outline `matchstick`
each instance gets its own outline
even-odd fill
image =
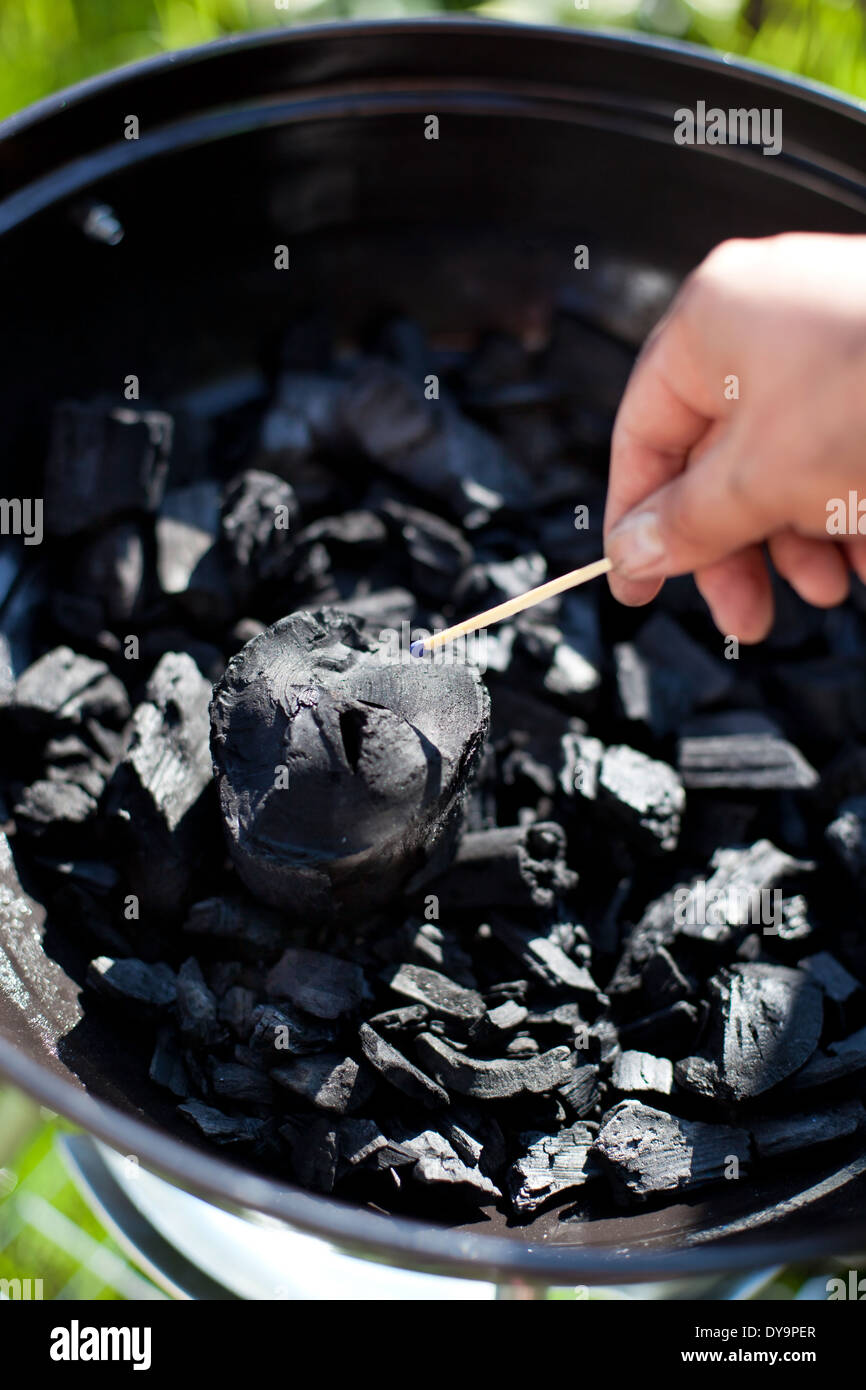
[[[501,621],[559,594],[608,572],[612,567],[612,562],[606,557],[556,578],[423,640],[411,644],[411,654],[419,657],[472,632]]]

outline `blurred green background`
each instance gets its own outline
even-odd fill
[[[866,99],[866,0],[647,0],[485,0],[477,5],[460,0],[0,0],[0,116],[6,115],[56,89],[102,70],[178,47],[200,43],[237,31],[350,18],[371,19],[453,12],[542,23],[629,28],[706,44],[834,85]]]
[[[0,0],[0,118],[55,90],[111,67],[244,30],[353,18],[376,19],[452,12],[539,23],[627,28],[704,44],[827,83],[866,99],[866,0],[601,0],[485,0],[477,5],[457,0],[221,0]],[[57,1121],[11,1090],[0,1087],[0,1278],[42,1277],[46,1298],[76,1299],[160,1297],[154,1287],[134,1272],[88,1210],[67,1175],[54,1145]],[[807,1271],[784,1271],[762,1288],[761,1298],[822,1297],[826,1273],[812,1280]]]

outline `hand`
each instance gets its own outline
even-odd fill
[[[669,310],[648,338],[629,380],[615,421],[605,522],[606,552],[615,564],[609,583],[621,602],[640,606],[656,595],[665,577],[692,572],[720,630],[747,643],[765,638],[773,621],[772,592],[762,542],[766,542],[774,566],[806,601],[825,608],[840,603],[848,593],[850,568],[866,582],[866,237],[788,233],[774,238],[722,242],[685,281]],[[830,499],[847,499],[851,490],[864,497],[863,535],[834,536],[827,531]]]

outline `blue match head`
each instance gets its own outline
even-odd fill
[[[411,656],[419,658],[424,655],[425,645],[423,640],[421,641],[416,641],[411,643],[409,648]]]

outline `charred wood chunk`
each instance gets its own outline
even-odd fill
[[[251,1146],[261,1139],[267,1123],[264,1119],[241,1115],[229,1115],[196,1099],[191,1099],[178,1106],[178,1111],[194,1125],[205,1138],[220,1145]]]
[[[171,652],[162,658],[148,682],[145,702],[138,706],[132,719],[127,748],[106,790],[106,810],[119,826],[127,850],[130,885],[149,907],[174,918],[187,902],[197,868],[210,843],[205,829],[211,807],[208,795],[213,777],[208,741],[210,685],[187,654]]]
[[[272,1080],[317,1108],[336,1114],[344,1114],[361,1109],[372,1094],[374,1083],[373,1073],[365,1065],[338,1053],[322,1053],[311,1056],[299,1057],[283,1062],[271,1072]]]
[[[814,1145],[828,1142],[853,1134],[866,1123],[866,1112],[861,1101],[853,1100],[838,1106],[800,1114],[760,1119],[751,1123],[751,1133],[757,1155],[762,1158],[773,1158],[800,1150],[811,1149]]]
[[[476,991],[462,988],[437,971],[413,965],[401,965],[388,979],[389,986],[396,994],[425,1006],[431,1017],[441,1019],[465,1032],[480,1021],[486,1011],[483,1000]]]
[[[673,1089],[673,1066],[669,1059],[633,1050],[627,1050],[620,1053],[614,1062],[611,1080],[614,1090],[626,1095],[636,1095],[650,1093],[660,1096],[669,1095]]]
[[[528,1133],[520,1136],[521,1147],[525,1150],[508,1171],[507,1187],[513,1209],[519,1216],[530,1216],[548,1203],[562,1198],[591,1179],[601,1175],[601,1169],[593,1148],[598,1132],[598,1125],[579,1123],[553,1134]]]
[[[617,644],[615,655],[620,701],[627,719],[646,724],[658,738],[678,730],[693,711],[724,698],[733,684],[727,663],[711,655],[699,644],[669,615],[656,612],[641,628],[634,643]]]
[[[166,414],[120,408],[107,410],[97,405],[65,403],[55,408],[45,469],[45,525],[52,534],[66,536],[89,529],[123,513],[133,511],[153,511],[158,506],[164,488],[172,442],[172,418]]]
[[[460,577],[470,564],[473,552],[459,528],[440,517],[419,508],[388,499],[382,505],[382,513],[395,532],[409,562],[409,580],[414,591],[423,599],[435,605],[451,602]]]
[[[254,1068],[236,1062],[219,1060],[212,1057],[210,1064],[210,1083],[213,1095],[235,1103],[262,1104],[267,1105],[272,1102],[272,1086],[268,1077]]]
[[[457,934],[432,922],[410,917],[403,926],[397,946],[398,959],[404,959],[415,965],[429,968],[445,975],[458,984],[471,989],[475,984],[471,957],[462,945]]]
[[[396,661],[364,625],[335,609],[315,613],[298,613],[266,630],[231,661],[213,699],[213,753],[226,835],[238,871],[253,894],[307,922],[328,921],[340,913],[368,911],[395,898],[408,879],[434,855],[448,852],[471,774],[481,754],[488,721],[488,698],[477,672],[468,666]]]
[[[388,1038],[413,1038],[420,1032],[425,1030],[429,1022],[430,1016],[428,1009],[422,1003],[400,1007],[375,1015],[369,1019],[370,1026],[381,1036]]]
[[[142,526],[136,522],[114,524],[89,541],[82,549],[74,567],[71,586],[75,595],[98,606],[98,626],[112,626],[127,622],[140,611],[144,601],[147,572],[147,561]]]
[[[129,698],[121,681],[111,674],[105,663],[75,653],[69,647],[60,646],[47,653],[22,672],[16,684],[12,702],[4,707],[4,718],[23,732],[48,737],[83,729],[91,720],[115,730],[122,728],[130,714]]]
[[[775,736],[742,734],[719,736],[691,736],[681,739],[678,745],[677,764],[686,789],[710,788],[729,789],[749,788],[757,790],[800,790],[815,786],[819,776],[799,751],[784,739]]]
[[[333,1047],[337,1037],[337,1028],[335,1024],[308,1015],[288,1005],[259,1004],[253,1010],[251,1016],[252,1028],[249,1037],[249,1048],[260,1064],[268,1068],[284,1063],[287,1057],[305,1056],[325,1051]]]
[[[485,1060],[476,1059],[457,1050],[444,1040],[425,1032],[417,1040],[416,1051],[422,1063],[446,1090],[481,1099],[501,1099],[526,1093],[533,1094],[553,1090],[567,1082],[570,1074],[572,1053],[567,1046],[558,1046],[541,1055],[528,1058]]]
[[[862,985],[830,952],[822,951],[811,955],[802,957],[799,962],[799,968],[805,970],[821,987],[827,1000],[842,1006],[849,1004],[862,989]]]
[[[823,1020],[822,989],[803,971],[768,964],[743,964],[724,970],[709,982],[711,1006],[709,1041],[703,1052],[678,1062],[674,1072],[678,1083],[686,1089],[725,1102],[743,1102],[776,1087],[806,1063],[818,1046]]]
[[[830,849],[860,889],[866,882],[866,796],[854,796],[840,803],[836,818],[828,825],[825,834]]]
[[[516,958],[528,973],[550,988],[574,992],[597,1000],[600,992],[589,970],[571,959],[554,940],[513,924],[495,916],[490,925],[494,935]]]
[[[222,488],[214,481],[202,481],[166,492],[156,521],[157,575],[162,593],[176,599],[195,619],[227,621],[232,611],[233,601],[225,557],[218,548],[221,532],[222,506]]]
[[[236,984],[229,986],[218,1003],[218,1019],[227,1026],[234,1037],[243,1042],[248,1040],[254,1027],[253,1016],[258,1003],[255,991],[244,986]]]
[[[577,875],[565,863],[566,838],[561,826],[551,822],[525,826],[504,827],[464,834],[453,864],[444,880],[437,887],[442,903],[456,910],[493,906],[552,908],[577,885]]]
[[[177,976],[176,1009],[181,1036],[188,1045],[195,1048],[204,1048],[216,1045],[226,1040],[226,1033],[218,1018],[218,1009],[216,997],[206,982],[198,962],[190,957],[181,967]]]
[[[415,1162],[414,1155],[383,1133],[376,1121],[364,1118],[346,1117],[339,1121],[337,1130],[339,1155],[337,1175],[340,1179],[353,1170],[361,1169],[380,1170],[405,1167]]]
[[[429,1108],[448,1106],[449,1097],[446,1091],[417,1067],[389,1042],[378,1034],[366,1023],[359,1029],[359,1039],[364,1055],[374,1068],[394,1087],[412,1100]]]
[[[590,1062],[580,1063],[575,1056],[575,1064],[567,1081],[558,1087],[556,1093],[563,1103],[567,1111],[580,1119],[584,1118],[596,1108],[604,1092],[604,1087],[599,1066]]]
[[[502,1194],[492,1180],[476,1167],[468,1165],[444,1136],[436,1130],[428,1129],[419,1133],[401,1129],[398,1133],[400,1148],[414,1157],[415,1161],[411,1174],[413,1180],[425,1186],[454,1191],[458,1195],[480,1202],[492,1202]]]
[[[605,1166],[615,1198],[626,1205],[666,1192],[690,1190],[718,1180],[733,1172],[740,1176],[749,1170],[751,1156],[748,1132],[729,1126],[687,1121],[633,1100],[624,1100],[606,1114],[593,1151]]]
[[[216,897],[198,902],[191,907],[183,927],[184,933],[217,947],[230,948],[243,958],[249,960],[275,961],[284,949],[287,932],[285,923],[280,915],[247,898],[233,897]]]
[[[13,810],[19,830],[39,836],[54,830],[64,835],[67,848],[71,845],[68,837],[74,830],[83,826],[94,819],[97,809],[97,801],[92,795],[74,782],[47,780],[35,782],[25,790]]]
[[[222,503],[221,518],[221,551],[226,556],[235,596],[241,603],[259,585],[285,576],[290,565],[298,517],[298,505],[293,489],[283,479],[262,471],[250,469],[239,474],[230,483]]]
[[[187,1098],[192,1094],[193,1086],[185,1065],[182,1052],[175,1029],[171,1026],[164,1026],[159,1030],[149,1070],[150,1077],[156,1084],[182,1098]]]
[[[99,996],[112,1004],[128,1008],[138,1016],[155,1017],[169,1011],[176,1000],[177,982],[174,971],[165,963],[150,964],[135,958],[114,959],[103,956],[90,961],[85,982]]]
[[[676,847],[682,815],[685,808],[685,794],[679,777],[669,765],[626,746],[613,746],[606,749],[599,768],[598,797],[600,806],[610,809],[635,835],[647,847],[669,852]]]
[[[797,860],[764,838],[747,848],[719,848],[709,862],[713,872],[708,879],[696,881],[678,905],[675,917],[676,931],[692,939],[723,944],[742,937],[741,928],[757,924],[774,929],[772,934],[787,935],[776,908],[781,892],[776,897],[775,890],[812,872],[815,866],[813,862]]]
[[[335,1020],[346,1014],[354,1013],[371,994],[363,972],[358,965],[311,949],[289,946],[268,974],[266,984],[268,994],[274,999],[287,1000],[316,1019]]]
[[[295,1178],[303,1186],[311,1190],[327,1194],[333,1191],[340,1161],[340,1119],[332,1115],[296,1116],[280,1126],[279,1132],[289,1151]]]
[[[701,1018],[700,1010],[692,1003],[687,1001],[678,1002],[654,1013],[622,1025],[620,1035],[623,1045],[637,1049],[653,1046],[674,1058],[682,1057],[693,1047],[698,1035]]]

